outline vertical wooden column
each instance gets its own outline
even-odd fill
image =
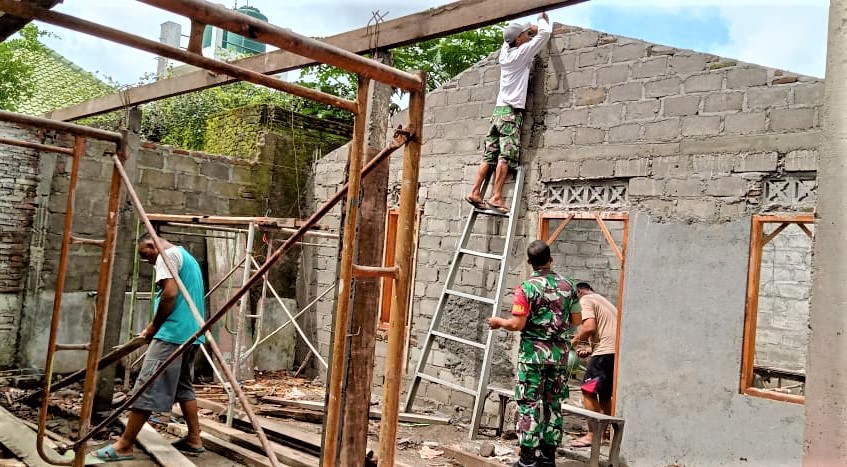
[[[353,287],[348,360],[356,363],[347,366],[343,395],[342,431],[339,464],[346,466],[361,465],[367,454],[370,403],[374,374],[374,356],[380,305],[380,287],[382,279],[377,277],[358,277]],[[358,235],[366,241],[359,243],[355,264],[366,266],[381,266],[383,253],[389,172],[389,160],[386,159],[369,174],[363,186]],[[370,88],[365,127],[366,162],[371,161],[386,143],[389,119],[389,107],[393,89],[390,85],[374,82]],[[390,52],[378,52],[374,59],[391,66]]]
[[[847,289],[847,251],[844,247],[844,234],[847,229],[847,136],[847,54],[847,0],[831,0],[830,5],[826,76],[822,125],[823,133],[817,177],[818,182],[815,232],[812,269],[813,273],[809,345],[808,349],[804,446],[803,465],[808,466],[824,466],[847,465],[847,369],[844,364],[847,359]]]
[[[361,177],[364,155],[364,142],[366,110],[370,80],[359,75],[358,79],[357,102],[358,111],[355,117],[353,136],[349,152],[349,163],[350,171],[345,223],[342,244],[337,305],[335,316],[332,356],[329,371],[330,380],[322,450],[322,466],[333,467],[338,465],[338,454],[341,413],[342,387],[346,369],[345,362],[348,335],[345,331],[349,328],[353,262],[357,239],[356,225],[358,220],[361,185]]]
[[[426,76],[424,72],[418,72],[422,84],[421,88],[411,93],[409,109],[409,130],[412,136],[405,147],[397,233],[395,263],[398,268],[398,274],[393,293],[389,328],[382,416],[379,439],[379,466],[393,466],[396,444],[396,436],[399,411],[399,400],[403,374],[403,358],[406,343],[404,339],[411,285],[415,222],[421,149],[423,138],[423,130]]]

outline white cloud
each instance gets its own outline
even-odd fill
[[[795,6],[777,8],[755,8],[744,6],[729,6],[721,8],[721,15],[728,23],[729,39],[726,43],[714,44],[708,52],[752,63],[779,68],[798,73],[820,77],[824,77],[826,54],[828,9],[824,7]]]

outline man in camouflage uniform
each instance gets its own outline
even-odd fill
[[[555,452],[563,437],[563,421],[560,404],[568,397],[567,379],[568,375],[567,366],[569,347],[568,328],[581,322],[579,302],[574,281],[551,270],[552,260],[549,247],[544,241],[536,240],[530,244],[527,250],[528,260],[534,271],[531,277],[515,289],[512,316],[508,318],[493,317],[488,320],[492,329],[503,329],[521,332],[520,349],[518,361],[515,397],[519,410],[518,428],[521,456],[515,467],[555,467]],[[540,456],[536,457],[536,449],[540,449]]]
[[[502,213],[509,211],[502,198],[502,194],[507,173],[518,168],[520,157],[520,136],[527,93],[530,69],[534,58],[547,42],[552,31],[547,14],[543,13],[539,17],[537,25],[512,23],[503,30],[504,43],[498,57],[500,68],[500,84],[488,134],[485,140],[485,154],[479,168],[476,180],[470,194],[464,199],[478,209],[488,207]],[[495,172],[492,196],[484,202],[481,191],[482,184],[493,167]]]

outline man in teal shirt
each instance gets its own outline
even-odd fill
[[[162,363],[181,345],[190,339],[200,327],[187,302],[178,289],[177,283],[165,264],[164,255],[178,272],[180,278],[201,315],[204,315],[204,287],[201,269],[195,258],[184,249],[161,238],[165,253],[161,255],[148,233],[139,240],[138,247],[139,255],[147,262],[155,265],[156,275],[155,317],[141,335],[150,341],[134,391],[138,389]],[[174,446],[188,454],[199,454],[205,451],[201,442],[196,396],[193,386],[194,362],[197,346],[205,340],[201,336],[181,357],[177,359],[146,389],[130,408],[126,429],[118,441],[97,451],[95,456],[106,461],[133,460],[133,446],[137,436],[152,412],[169,412],[175,402],[179,403],[188,428],[188,436],[175,442]]]

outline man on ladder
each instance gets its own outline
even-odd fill
[[[502,194],[508,170],[518,168],[520,153],[520,136],[527,93],[530,68],[534,58],[549,39],[552,30],[547,14],[543,13],[539,16],[537,25],[512,23],[503,30],[504,41],[498,60],[501,67],[500,85],[488,135],[485,140],[485,153],[472,190],[464,199],[478,209],[484,209],[485,205],[503,214],[508,213],[509,209],[503,201]],[[481,188],[491,168],[495,166],[494,190],[491,197],[483,202]]]
[[[533,268],[532,276],[515,289],[511,318],[492,317],[488,320],[490,328],[521,332],[515,396],[519,412],[517,426],[520,448],[520,458],[514,467],[555,467],[556,450],[562,440],[564,427],[561,404],[569,396],[567,383],[569,347],[566,333],[571,325],[577,325],[581,322],[579,301],[574,281],[551,270],[552,260],[549,247],[543,240],[534,240],[527,249],[528,262]],[[536,449],[540,449],[540,456],[536,458]]]

